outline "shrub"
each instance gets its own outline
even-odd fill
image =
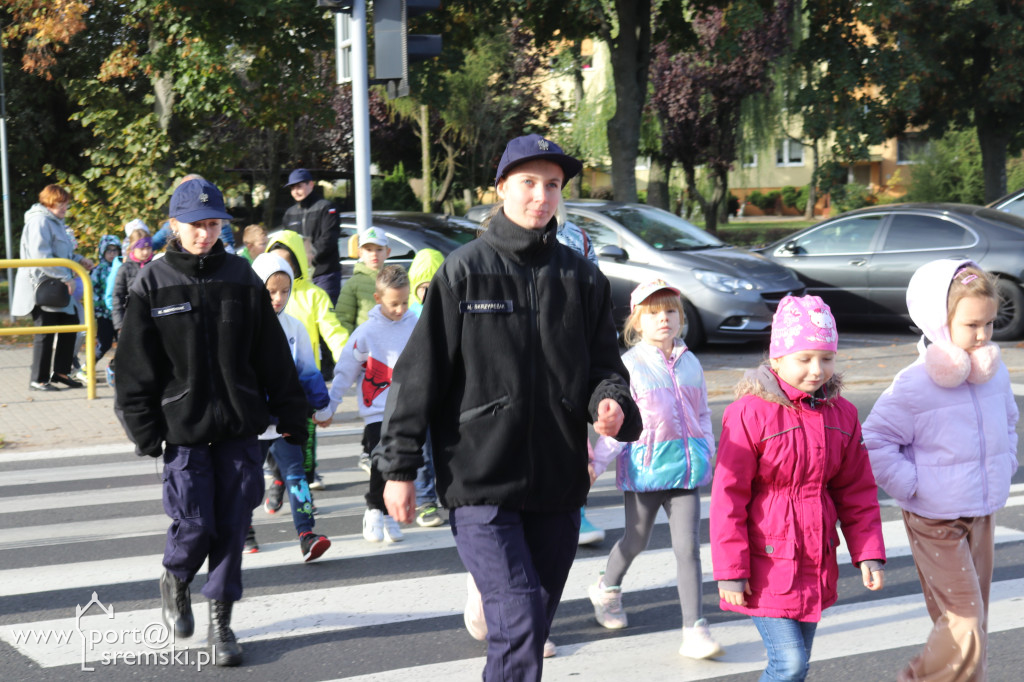
[[[808,197],[808,189],[806,185],[799,188],[792,186],[786,186],[781,189],[781,197],[783,205],[794,208],[800,213],[805,213]]]
[[[728,196],[727,203],[727,207],[729,215],[737,217],[740,205],[740,201],[738,197],[734,194],[731,191]]]
[[[860,208],[877,203],[876,199],[868,190],[866,186],[853,183],[845,185],[840,185],[833,187],[831,194],[832,200],[836,213],[840,213]]]
[[[399,162],[389,174],[371,180],[371,197],[372,205],[379,210],[420,211],[423,206],[411,188],[403,164]]]

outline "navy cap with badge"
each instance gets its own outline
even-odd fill
[[[582,163],[573,157],[566,155],[557,144],[537,134],[531,134],[515,138],[508,143],[499,163],[495,180],[495,185],[516,166],[532,160],[543,160],[557,164],[563,169],[564,175],[563,182],[567,182],[582,171]]]
[[[193,179],[182,183],[175,189],[170,202],[169,216],[183,223],[191,223],[201,220],[217,218],[231,221],[232,216],[226,212],[223,197],[219,189],[207,180],[203,179]]]
[[[287,182],[284,187],[289,188],[296,184],[308,182],[314,179],[311,173],[306,169],[301,168],[291,171]]]

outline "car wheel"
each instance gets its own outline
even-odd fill
[[[699,315],[694,307],[687,300],[683,299],[682,301],[684,316],[682,332],[682,338],[688,348],[695,349],[701,346],[705,342],[703,329]]]
[[[1014,340],[1024,336],[1024,293],[1018,283],[1012,280],[1004,278],[996,278],[996,288],[999,299],[997,314],[995,321],[992,339],[996,341],[1003,341]]]

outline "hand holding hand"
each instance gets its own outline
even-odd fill
[[[594,429],[599,435],[613,437],[617,434],[624,420],[624,414],[620,405],[614,400],[610,398],[605,398],[599,403],[598,410],[598,418],[594,423]]]

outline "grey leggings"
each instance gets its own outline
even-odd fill
[[[682,612],[684,627],[692,627],[702,616],[702,578],[699,535],[700,509],[699,491],[693,489],[673,489],[646,493],[624,492],[625,525],[623,537],[613,547],[608,560],[604,577],[605,586],[619,586],[632,562],[648,545],[659,507],[663,507],[668,515],[671,541],[677,564],[677,586]]]

